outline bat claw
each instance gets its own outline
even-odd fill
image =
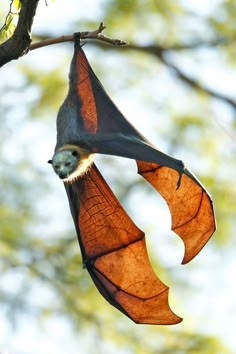
[[[176,189],[177,190],[180,188],[182,180],[183,175],[186,169],[183,163],[183,167],[182,171],[179,172],[179,177],[177,182]]]

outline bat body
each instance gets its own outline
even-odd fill
[[[215,230],[214,212],[210,196],[195,176],[185,167],[182,161],[174,158],[158,150],[129,123],[109,97],[88,62],[78,40],[75,36],[75,50],[70,69],[69,80],[69,92],[58,113],[57,122],[57,141],[53,158],[51,162],[55,171],[64,182],[84,262],[99,291],[114,306],[138,323],[173,324],[182,320],[170,310],[168,303],[168,288],[157,277],[151,268],[146,250],[144,234],[137,227],[128,216],[93,163],[93,158],[95,153],[120,156],[136,160],[139,173],[161,194],[168,204],[172,217],[172,230],[181,237],[185,245],[185,252],[183,263],[190,261],[202,248]]]
[[[69,144],[84,148],[91,153],[96,153],[119,156],[143,161],[156,163],[167,166],[178,171],[181,177],[183,172],[191,177],[196,183],[200,183],[185,167],[182,161],[174,158],[164,153],[157,149],[146,139],[129,123],[109,97],[95,75],[88,63],[86,57],[81,55],[78,69],[78,57],[74,56],[71,65],[70,73],[69,77],[70,81],[69,91],[65,100],[58,113],[57,122],[57,141],[55,153],[63,147]],[[83,81],[86,74],[88,80]],[[77,82],[79,74],[81,81]],[[99,116],[103,116],[102,121]],[[90,127],[85,125],[90,123]],[[92,94],[96,91],[96,95]]]

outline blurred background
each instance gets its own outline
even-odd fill
[[[170,217],[166,204],[137,173],[134,161],[112,157],[95,157],[98,167],[129,214],[140,228],[145,231],[148,250],[152,265],[161,280],[170,287],[170,304],[175,313],[184,318],[181,324],[174,326],[158,326],[136,325],[106,302],[97,291],[86,270],[82,268],[80,252],[63,185],[46,162],[52,155],[55,144],[55,122],[57,111],[66,94],[69,65],[73,52],[73,43],[60,44],[35,50],[1,68],[0,91],[0,282],[0,353],[33,354],[95,353],[108,354],[236,353],[235,332],[236,325],[235,284],[236,262],[235,252],[236,238],[236,186],[235,182],[236,164],[236,21],[236,2],[232,0],[159,0],[133,1],[109,0],[46,0],[40,0],[33,27],[34,41],[81,31],[96,29],[101,21],[106,22],[106,35],[128,41],[136,49],[116,48],[89,41],[84,49],[91,64],[107,91],[130,122],[160,149],[184,161],[199,178],[211,194],[215,204],[218,229],[201,253],[189,264],[182,266],[183,244],[177,236],[170,231]],[[4,23],[11,1],[0,0],[0,28]],[[12,19],[5,30],[5,35],[10,35],[17,17],[12,7]],[[156,54],[151,53],[145,46],[155,46]]]

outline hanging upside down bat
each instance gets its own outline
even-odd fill
[[[168,155],[157,149],[130,124],[111,100],[93,71],[81,47],[79,36],[75,34],[75,47],[69,75],[69,92],[58,113],[57,122],[57,141],[53,158],[49,161],[58,175],[64,182],[81,250],[83,261],[97,288],[107,301],[137,323],[156,324],[175,324],[183,320],[173,313],[168,304],[168,287],[160,281],[152,269],[147,253],[144,234],[134,223],[126,213],[94,164],[93,160],[95,153],[120,156],[136,160],[138,171],[162,196],[167,202],[172,218],[172,230],[181,237],[185,246],[185,253],[182,263],[186,263],[193,259],[207,242],[215,230],[215,220],[211,197],[199,181],[185,166],[183,162]]]

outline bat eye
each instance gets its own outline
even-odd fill
[[[72,163],[68,162],[66,163],[65,164],[66,168],[67,167],[71,166],[71,164]]]
[[[72,154],[73,156],[77,157],[78,156],[78,152],[77,151],[73,151]]]
[[[59,169],[59,165],[55,165],[54,167],[55,169]]]

